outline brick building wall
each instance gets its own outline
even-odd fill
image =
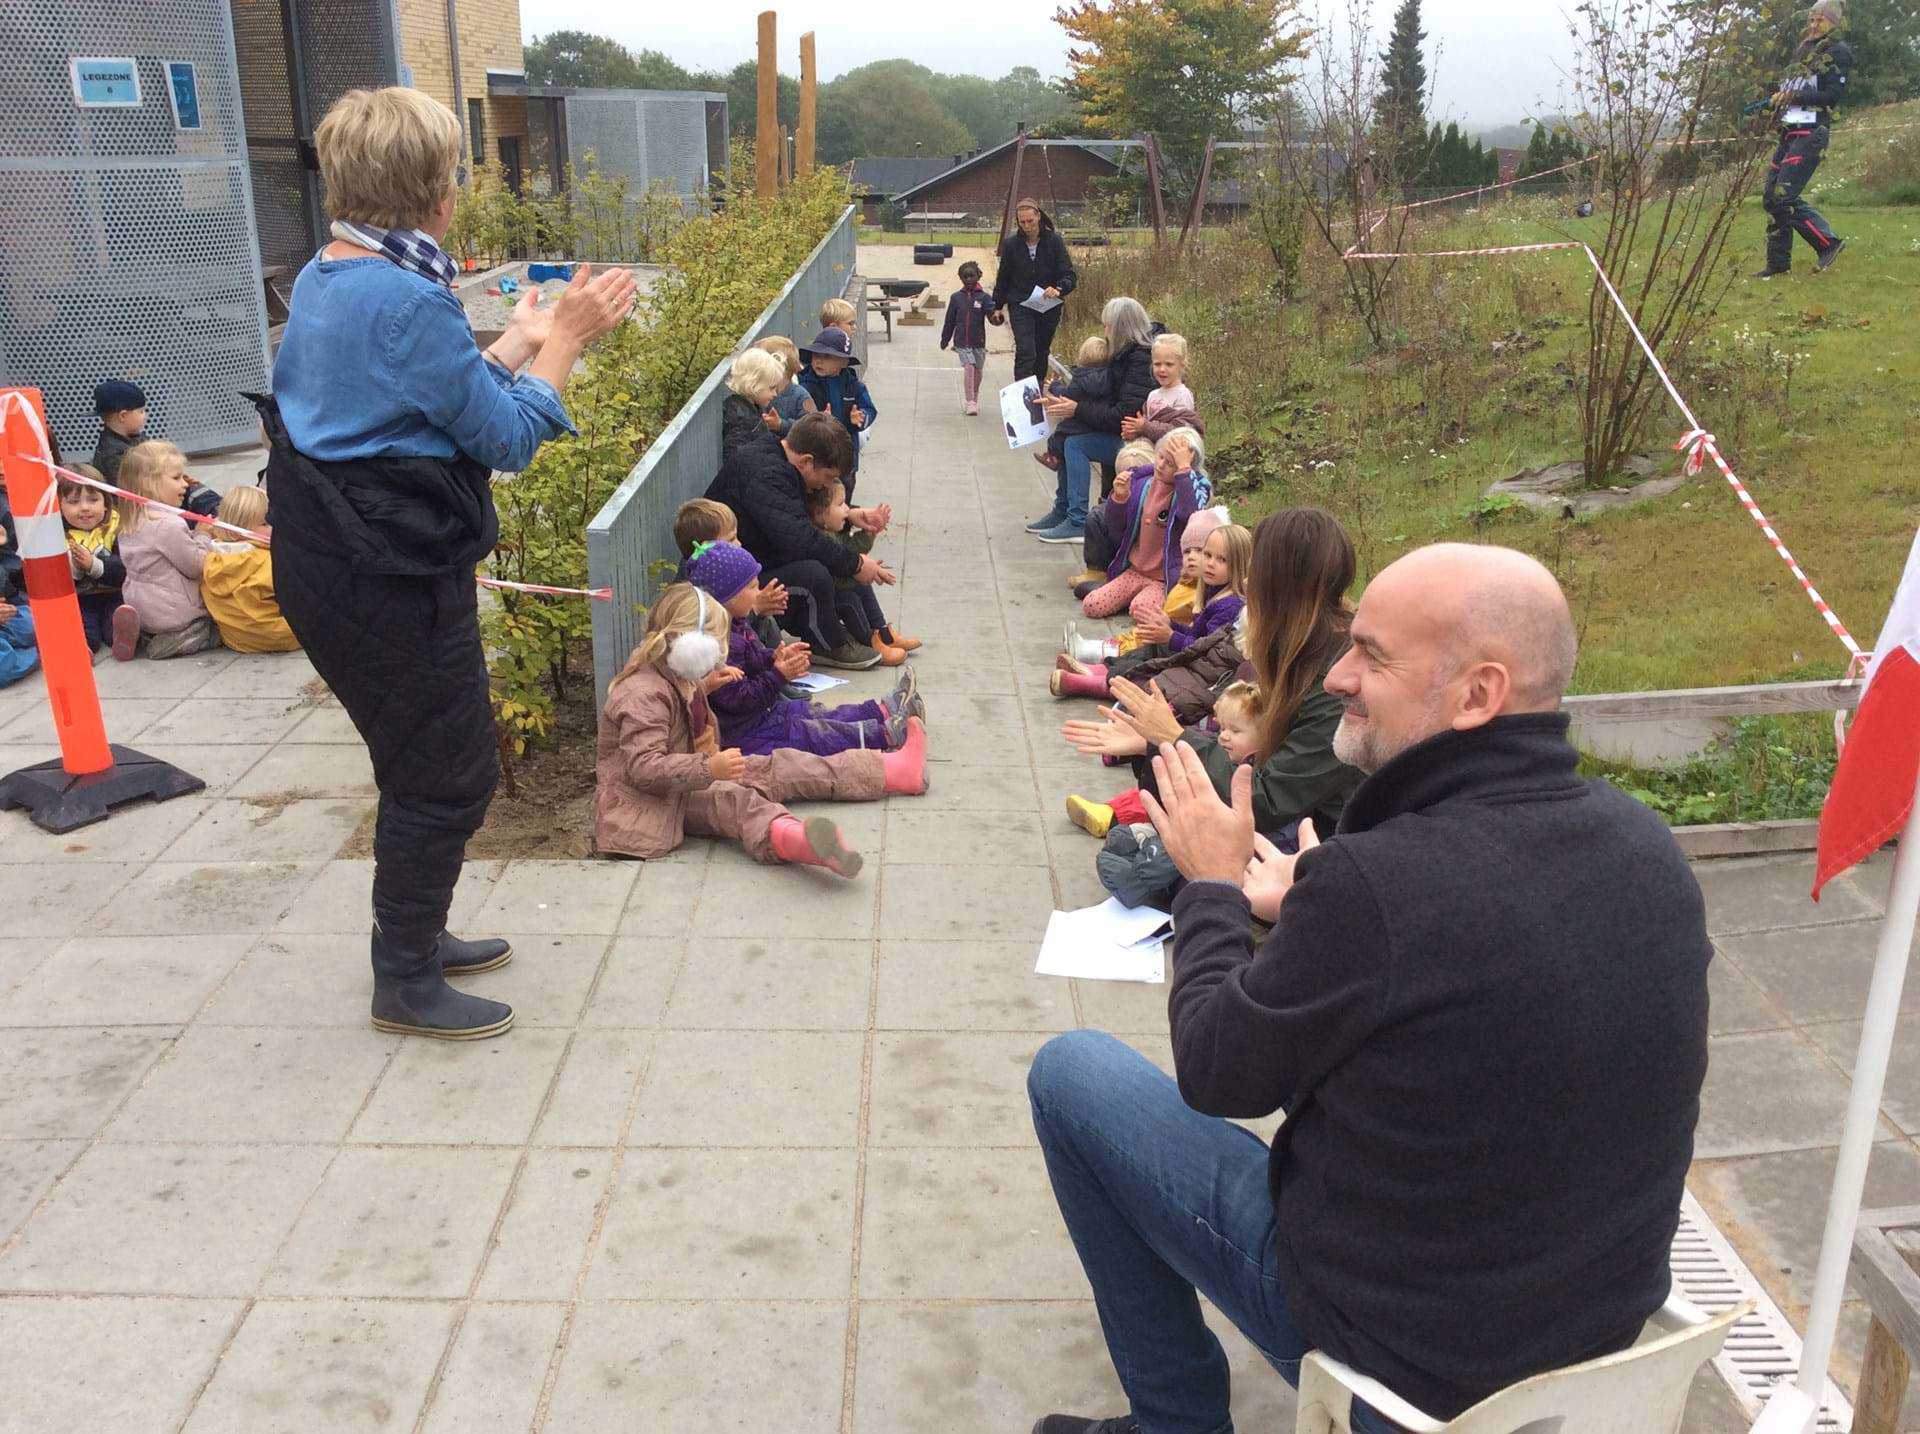
[[[527,135],[526,101],[515,97],[489,97],[486,76],[488,69],[522,71],[524,63],[518,0],[455,0],[458,18],[462,98],[469,103],[461,118],[466,123],[472,116],[472,101],[480,101],[485,158],[498,160],[500,136],[518,137]],[[396,0],[402,64],[411,69],[413,86],[454,108],[455,100],[447,28],[447,0]]]
[[[1006,204],[1014,163],[1014,146],[1009,145],[915,190],[907,202],[912,212],[964,212],[976,218],[997,218]],[[1021,166],[1020,194],[1037,198],[1043,207],[1078,206],[1098,195],[1091,182],[1117,173],[1116,164],[1079,147],[1028,148]]]

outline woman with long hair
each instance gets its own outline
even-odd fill
[[[1350,609],[1345,598],[1357,572],[1354,547],[1335,517],[1318,508],[1287,508],[1270,515],[1256,528],[1245,615],[1246,675],[1259,686],[1260,700],[1255,716],[1253,799],[1256,830],[1283,846],[1303,819],[1313,818],[1317,832],[1331,832],[1361,774],[1335,757],[1331,743],[1343,712],[1341,701],[1324,689],[1324,677],[1349,646]],[[1198,754],[1222,800],[1229,799],[1235,761],[1215,735],[1198,726],[1184,727],[1154,684],[1144,689],[1122,677],[1111,683],[1117,706],[1102,709],[1106,720],[1066,722],[1062,734],[1082,754],[1131,759],[1140,787],[1154,790],[1150,757],[1161,742],[1185,742]]]

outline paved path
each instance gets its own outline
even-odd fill
[[[935,781],[929,797],[836,811],[870,860],[855,884],[753,865],[736,850],[695,844],[663,863],[473,863],[457,895],[456,927],[514,936],[516,962],[475,985],[518,1006],[512,1035],[472,1046],[402,1041],[366,1025],[368,864],[335,856],[370,804],[365,754],[300,657],[210,658],[99,667],[113,737],[199,772],[209,791],[55,840],[10,813],[0,824],[0,1322],[2,1431],[613,1430],[1020,1431],[1047,1408],[1112,1411],[1119,1403],[1083,1280],[1049,1195],[1024,1104],[1024,1072],[1051,1031],[1105,1026],[1165,1063],[1164,990],[1040,979],[1030,972],[1048,911],[1098,900],[1090,841],[1063,820],[1062,792],[1118,790],[1120,779],[1066,753],[1043,679],[1057,644],[1074,556],[1021,535],[1047,494],[1041,469],[958,410],[958,375],[925,328],[875,346],[872,385],[881,412],[860,495],[895,503],[899,530],[881,545],[905,577],[889,611],[929,643],[918,665],[931,708]],[[1803,1289],[1839,1115],[1882,870],[1810,907],[1795,862],[1703,871],[1726,959],[1715,970],[1715,1047],[1695,1185],[1784,1299]],[[1920,1199],[1920,1043],[1899,1056],[1872,1200]],[[38,680],[0,691],[0,764],[10,768],[53,753]],[[1290,1429],[1291,1395],[1230,1332],[1241,1428]],[[1699,1383],[1690,1430],[1742,1428],[1710,1374]]]

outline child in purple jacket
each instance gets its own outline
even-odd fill
[[[734,678],[708,692],[708,704],[718,720],[721,744],[753,757],[789,747],[824,757],[851,750],[892,751],[907,742],[909,718],[926,718],[911,669],[906,669],[889,698],[830,708],[780,695],[783,685],[807,673],[811,658],[806,643],[790,642],[769,651],[748,622],[759,594],[759,562],[736,543],[716,542],[698,545],[685,566],[686,579],[724,606],[731,620],[727,664]]]

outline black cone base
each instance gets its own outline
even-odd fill
[[[23,768],[0,778],[0,809],[26,807],[35,825],[59,835],[107,818],[115,807],[146,797],[159,802],[205,789],[204,781],[165,762],[119,745],[110,745],[113,766],[100,773],[76,777],[66,771],[59,759]]]

